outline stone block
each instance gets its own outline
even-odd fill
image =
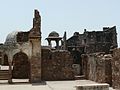
[[[87,84],[83,85],[79,85],[75,86],[76,88],[76,90],[109,90],[109,85],[107,84]]]

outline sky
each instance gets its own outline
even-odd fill
[[[32,22],[34,9],[38,9],[42,18],[42,45],[47,45],[47,41],[45,39],[48,35],[50,32],[55,31],[59,33],[61,37],[62,36],[63,36],[65,30],[67,33],[67,38],[71,37],[75,31],[76,32],[83,33],[85,28],[88,31],[98,31],[103,30],[103,27],[110,27],[115,26],[117,27],[118,39],[118,43],[120,47],[120,11],[120,0],[1,0],[0,3],[0,42],[3,43],[4,43],[7,36],[10,32],[15,31],[29,31],[32,27]]]

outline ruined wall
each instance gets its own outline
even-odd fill
[[[83,60],[83,72],[85,76],[86,79],[92,80],[97,82],[104,83],[105,82],[106,83],[110,83],[108,84],[112,85],[112,77],[111,62],[112,58],[111,55],[98,54],[96,53],[97,54],[86,55],[82,56]]]
[[[0,52],[0,66],[2,63],[2,52]]]
[[[67,40],[67,46],[69,51],[70,51],[74,48],[78,48],[83,47],[84,50],[83,53],[87,53],[87,54],[99,52],[105,52],[107,54],[109,53],[110,49],[113,49],[117,47],[117,37],[116,26],[112,26],[114,27],[109,27],[103,28],[103,31],[87,31],[85,30],[83,34],[80,34],[76,32],[74,35]]]
[[[113,86],[112,84],[113,88],[114,88],[118,89],[116,88],[120,89],[120,48],[115,50],[114,49],[113,54],[112,67],[112,80]]]
[[[30,32],[18,32],[17,37],[17,42],[20,43],[28,42],[29,38],[28,39],[29,33]]]
[[[70,53],[67,51],[62,51],[58,50],[52,51],[48,49],[42,49],[42,65],[41,63],[42,67],[42,79],[45,80],[67,80],[74,79],[74,73],[72,68],[73,60]]]

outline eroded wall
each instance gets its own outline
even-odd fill
[[[110,54],[106,55],[102,54],[96,54],[98,53],[94,54],[84,55],[82,56],[83,60],[83,74],[84,74],[86,79],[91,80],[102,83],[107,83],[111,85],[112,85],[112,73],[111,64],[112,56]]]
[[[112,80],[113,86],[112,84],[113,88],[114,88],[118,89],[116,88],[120,89],[120,47],[119,49],[115,49],[113,52],[113,56],[112,65]]]
[[[52,51],[49,49],[42,49],[42,79],[45,80],[69,80],[74,79],[74,71],[72,67],[73,61],[73,60],[70,53],[68,51],[64,51],[58,50]]]

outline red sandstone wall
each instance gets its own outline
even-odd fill
[[[69,52],[65,51],[51,51],[48,49],[42,49],[42,79],[45,80],[67,80],[74,79],[74,73],[72,68],[73,60]]]
[[[113,86],[112,84],[113,88],[120,89],[120,48],[118,49],[114,50],[113,54],[112,67],[112,80]]]

